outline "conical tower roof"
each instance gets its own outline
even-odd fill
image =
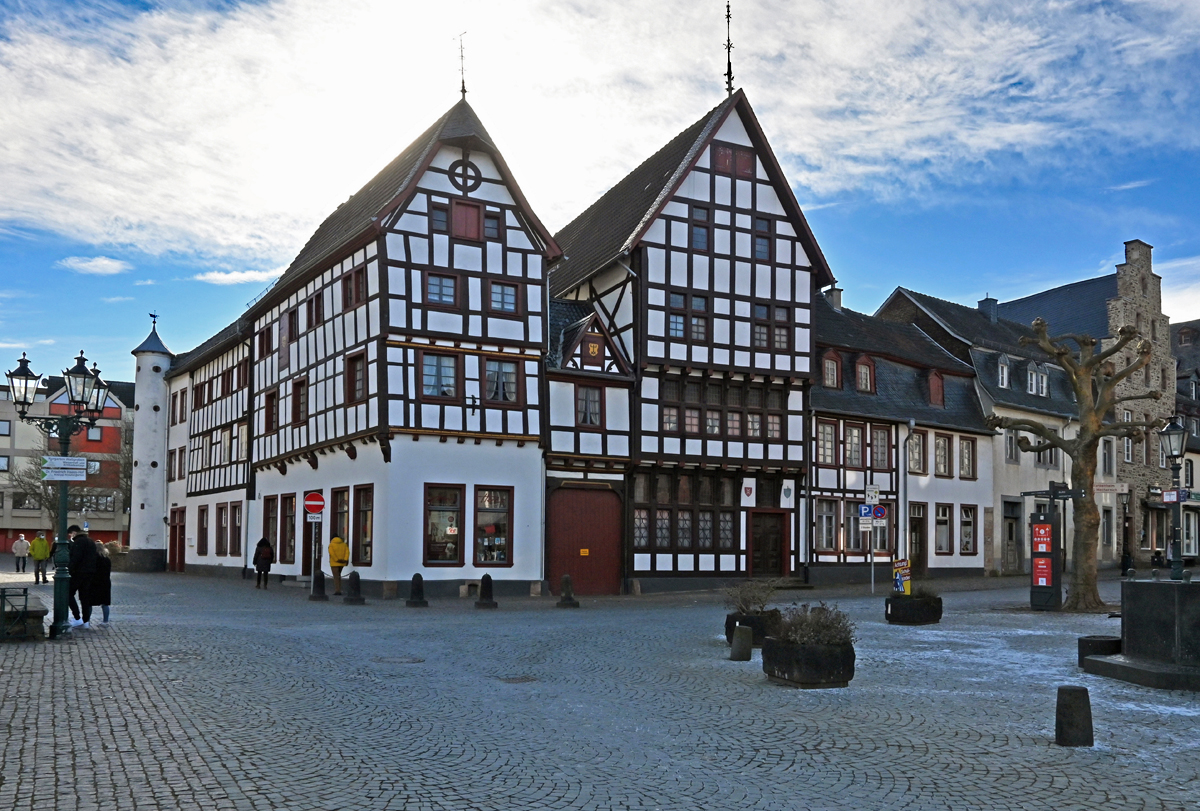
[[[152,330],[145,340],[136,348],[130,354],[136,355],[148,353],[155,353],[169,356],[172,354],[162,341],[156,330],[156,325],[152,325]]]

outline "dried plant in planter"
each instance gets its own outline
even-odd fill
[[[774,579],[763,579],[761,580],[746,580],[724,589],[726,607],[736,614],[747,615],[766,613],[768,604],[773,600],[779,581]]]
[[[856,640],[856,626],[845,612],[837,608],[836,604],[831,607],[822,602],[813,608],[808,603],[786,610],[783,615],[777,635],[781,640],[795,644],[808,645],[852,645]]]
[[[938,591],[929,585],[923,583],[917,585],[911,589],[910,598],[919,599],[931,600],[940,597]]]

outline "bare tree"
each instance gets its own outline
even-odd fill
[[[1149,364],[1152,354],[1151,344],[1143,339],[1136,345],[1137,358],[1118,370],[1115,361],[1126,347],[1138,338],[1137,330],[1132,325],[1120,328],[1116,342],[1106,350],[1097,351],[1098,341],[1087,334],[1049,336],[1046,322],[1039,318],[1032,325],[1035,336],[1021,338],[1022,345],[1035,345],[1054,359],[1065,372],[1074,390],[1078,411],[1079,428],[1074,439],[1061,436],[1048,426],[1032,420],[993,416],[988,417],[989,426],[1000,429],[1014,429],[1034,435],[1040,441],[1032,442],[1024,435],[1017,439],[1022,452],[1037,453],[1052,449],[1059,449],[1072,460],[1071,488],[1084,491],[1084,496],[1073,500],[1074,534],[1072,547],[1074,564],[1069,595],[1063,609],[1070,611],[1094,611],[1104,607],[1097,589],[1097,551],[1100,521],[1099,511],[1093,496],[1099,444],[1104,437],[1147,439],[1147,432],[1162,427],[1162,420],[1125,422],[1116,419],[1116,406],[1126,402],[1161,399],[1162,391],[1150,390],[1131,396],[1118,396],[1117,387]]]

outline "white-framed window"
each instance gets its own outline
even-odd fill
[[[1004,388],[1009,388],[1010,368],[1009,359],[1005,356],[1001,356],[998,365],[998,377],[997,382],[999,387]]]
[[[1185,487],[1190,488],[1194,486],[1194,467],[1193,460],[1188,459],[1183,462],[1183,481]]]
[[[0,436],[7,436],[11,435],[11,420],[0,420]]]
[[[1200,537],[1200,514],[1191,510],[1185,510],[1183,514],[1182,539],[1182,554],[1186,556],[1197,556]]]
[[[1133,441],[1131,437],[1126,437],[1124,440],[1123,458],[1126,463],[1133,463]],[[1123,422],[1128,423],[1132,421],[1132,413],[1126,409],[1123,413]]]
[[[1018,444],[1019,432],[1015,429],[1010,428],[1005,430],[1005,456],[1006,462],[1020,464],[1020,449]]]
[[[817,548],[824,549],[836,549],[837,533],[837,501],[821,498],[817,502],[816,515],[817,532],[816,543]]]

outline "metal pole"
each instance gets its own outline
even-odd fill
[[[58,537],[55,546],[54,618],[50,631],[50,638],[56,639],[69,634],[68,607],[70,591],[69,550],[67,534],[68,508],[68,481],[59,481]],[[69,454],[70,440],[74,427],[69,417],[58,421],[57,431],[61,456],[65,456]]]
[[[1178,581],[1182,580],[1183,574],[1183,563],[1181,549],[1181,535],[1182,513],[1181,501],[1179,497],[1181,464],[1178,457],[1173,457],[1172,462],[1172,486],[1176,493],[1176,497],[1172,511],[1171,572],[1172,579]]]

